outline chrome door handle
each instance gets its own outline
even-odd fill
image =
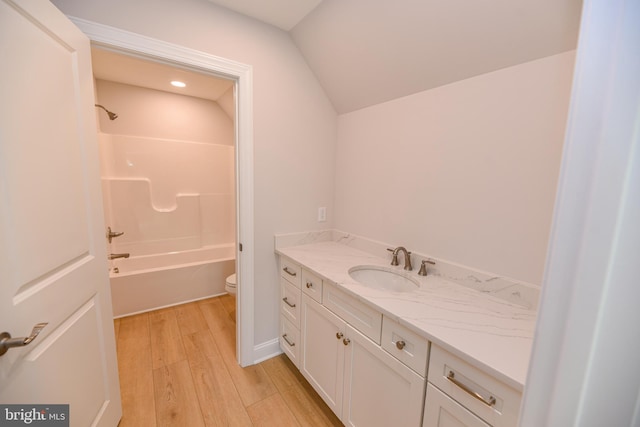
[[[0,334],[0,356],[4,355],[10,348],[26,346],[36,339],[36,338],[42,330],[48,323],[44,322],[45,323],[39,323],[35,325],[31,333],[28,337],[12,338],[8,332],[4,332]]]

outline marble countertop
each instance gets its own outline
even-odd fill
[[[412,272],[405,272],[401,266],[391,267],[388,260],[336,242],[320,242],[276,249],[276,253],[287,257],[334,284],[354,297],[407,327],[429,340],[488,373],[519,391],[523,391],[528,367],[537,312],[454,283],[436,275],[418,276],[416,267]],[[360,284],[349,276],[349,269],[358,265],[368,265],[396,269],[403,274],[409,274],[420,282],[420,288],[410,292],[393,292],[374,289]]]

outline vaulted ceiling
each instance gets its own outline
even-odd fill
[[[213,3],[275,26],[287,31],[317,77],[338,113],[345,113],[478,75],[574,49],[576,45],[582,4],[580,0],[270,0],[207,0]],[[129,81],[131,73],[125,72],[130,64],[116,62],[116,58],[105,52],[95,57],[105,65],[94,64],[96,77],[165,90],[151,85],[151,70],[146,71],[144,82]],[[203,76],[193,76],[188,87],[197,96],[215,100],[224,90],[212,94],[194,84]],[[159,67],[163,79],[182,73],[184,78],[189,72]],[[227,88],[231,83],[222,81],[220,88]],[[124,61],[134,62],[132,57]]]
[[[576,47],[582,1],[576,0],[323,0],[208,0],[214,3],[277,26],[289,32],[340,114],[489,72],[570,50]]]

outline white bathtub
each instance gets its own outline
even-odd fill
[[[231,244],[186,251],[141,256],[112,260],[110,278],[114,316],[119,317],[223,294],[226,277],[235,272],[235,244]],[[115,267],[120,272],[114,273]]]

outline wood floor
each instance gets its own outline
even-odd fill
[[[226,295],[219,297],[114,320],[115,326],[123,411],[120,427],[145,427],[162,426],[181,427],[218,426],[343,426],[286,356],[282,355],[250,367],[242,368],[237,364],[235,356],[235,297]]]

